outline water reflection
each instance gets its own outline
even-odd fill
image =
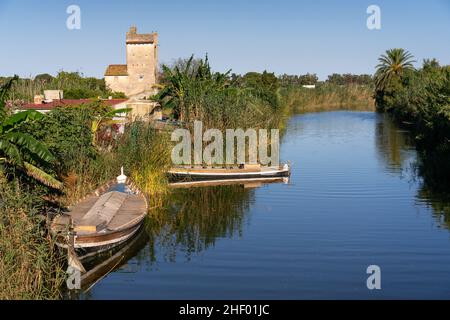
[[[145,227],[148,243],[135,256],[93,288],[92,298],[181,299],[307,299],[448,298],[450,283],[450,245],[449,232],[437,229],[435,221],[444,228],[449,228],[449,204],[444,195],[428,187],[422,170],[416,170],[418,157],[411,139],[405,131],[397,128],[387,117],[369,112],[332,112],[319,114],[308,114],[292,117],[281,148],[281,158],[294,162],[290,187],[279,183],[257,188],[242,185],[214,186],[175,189],[163,203],[167,206],[151,212]],[[375,293],[366,288],[366,267],[375,263],[387,271],[382,281],[386,289]]]
[[[399,129],[388,115],[378,115],[375,131],[375,141],[378,153],[378,157],[392,173],[400,173],[411,165],[411,161],[414,161],[416,152],[415,153],[413,140],[411,136],[407,131]]]
[[[419,186],[416,198],[419,203],[424,203],[433,209],[433,215],[440,226],[445,228],[450,229],[450,194],[448,190],[448,181],[441,181],[436,178],[436,163],[428,162],[424,162],[420,154],[415,151],[414,141],[411,135],[408,131],[399,129],[399,128],[388,115],[378,115],[378,120],[376,123],[376,137],[375,141],[378,153],[378,158],[381,159],[386,167],[390,172],[395,173],[402,177],[406,174],[411,181],[419,181]]]
[[[227,185],[223,186],[215,186],[187,189],[175,189],[170,196],[171,200],[166,207],[153,212],[147,222],[146,229],[150,238],[150,248],[152,260],[154,261],[156,248],[163,251],[166,259],[170,261],[175,261],[178,252],[184,252],[185,258],[189,260],[192,254],[202,251],[215,244],[217,238],[227,237],[229,238],[242,233],[242,226],[249,211],[249,206],[254,200],[254,190],[242,185]]]

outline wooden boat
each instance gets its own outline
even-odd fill
[[[262,178],[285,177],[290,176],[290,165],[286,164],[278,166],[273,166],[265,167],[258,164],[243,164],[243,165],[228,167],[203,167],[199,166],[189,167],[183,166],[171,168],[168,172],[170,180],[207,180],[230,179],[247,179]]]
[[[69,208],[68,212],[55,218],[52,223],[51,228],[52,233],[56,235],[57,245],[66,248],[73,250],[72,255],[75,254],[74,260],[83,258],[83,256],[108,250],[125,242],[131,238],[139,229],[147,213],[148,207],[147,201],[145,197],[127,178],[123,173],[122,167],[122,174],[117,177],[117,181],[111,181]]]

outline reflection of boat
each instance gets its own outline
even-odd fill
[[[172,168],[167,172],[172,180],[207,180],[230,179],[246,179],[263,178],[286,177],[290,175],[290,166],[287,164],[276,166],[265,167],[257,164],[244,164],[237,167],[176,167]]]
[[[123,173],[117,178],[117,182],[113,181],[98,189],[70,208],[68,213],[56,217],[53,221],[51,227],[52,233],[55,234],[58,246],[68,248],[69,263],[81,271],[86,272],[80,261],[85,257],[103,252],[124,243],[132,237],[139,229],[147,213],[148,206],[145,196],[127,179]]]
[[[83,256],[80,260],[88,270],[87,272],[81,275],[81,289],[85,290],[97,282],[109,273],[125,264],[129,259],[136,255],[139,250],[143,248],[148,241],[147,235],[143,229],[140,229],[133,238],[128,241],[127,242],[117,246],[112,249],[99,254],[93,255],[92,256],[88,255]]]
[[[192,181],[181,181],[169,183],[169,186],[173,188],[180,188],[203,187],[212,186],[235,185],[242,185],[246,188],[251,188],[258,187],[264,184],[275,183],[289,183],[289,177],[271,177],[267,178],[262,178],[240,179],[222,179],[214,180]]]

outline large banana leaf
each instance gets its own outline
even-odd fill
[[[35,166],[27,162],[24,162],[24,166],[27,174],[35,179],[48,186],[55,189],[62,189],[63,185],[62,182],[59,181],[47,173]]]
[[[4,161],[8,160],[7,161],[15,165],[22,166],[23,163],[22,156],[19,150],[16,145],[12,143],[5,139],[0,138],[0,153],[4,154],[6,156]]]
[[[22,132],[13,131],[8,133],[4,135],[4,139],[14,144],[23,148],[36,155],[40,159],[47,162],[54,162],[54,157],[46,147],[40,142],[30,135]]]
[[[22,122],[30,120],[37,120],[42,119],[43,115],[43,114],[35,110],[30,110],[26,111],[23,111],[15,114],[9,117],[4,121],[2,125],[3,127],[3,131],[5,132],[12,128],[13,128]]]

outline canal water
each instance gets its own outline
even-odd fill
[[[293,169],[289,184],[246,185],[177,189],[174,193],[172,202],[163,210],[154,213],[148,218],[140,241],[123,263],[89,290],[82,298],[91,299],[316,299],[450,298],[450,238],[448,216],[450,208],[449,204],[425,189],[416,169],[417,155],[407,133],[397,128],[387,117],[369,112],[326,112],[293,116],[289,121],[286,133],[282,136],[281,159],[291,161]],[[369,276],[366,271],[369,265],[378,265],[381,271],[381,290],[368,290],[366,281]]]

